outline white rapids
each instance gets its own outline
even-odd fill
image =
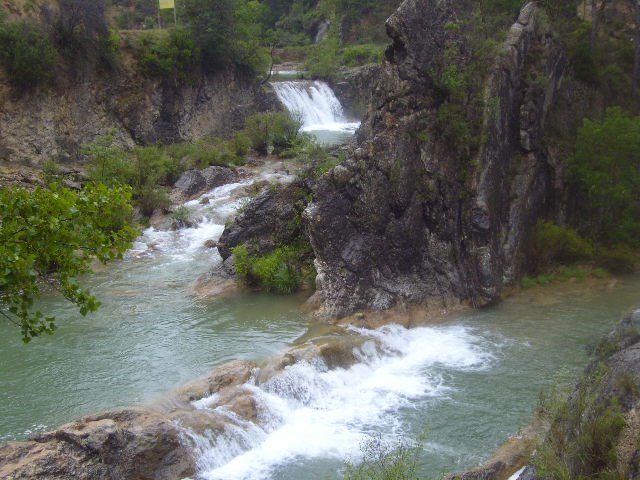
[[[273,87],[279,99],[291,114],[300,119],[303,131],[307,132],[326,131],[354,133],[360,125],[360,122],[355,122],[348,119],[340,102],[331,88],[324,82],[299,80],[293,81],[272,82]]]
[[[258,423],[248,422],[221,406],[214,409],[229,419],[223,434],[188,435],[197,452],[198,478],[209,480],[253,480],[273,478],[276,469],[301,461],[353,458],[357,457],[360,445],[373,433],[383,431],[401,434],[403,427],[399,410],[422,398],[445,399],[451,390],[437,368],[458,371],[488,369],[493,362],[493,357],[480,338],[464,327],[425,327],[410,329],[390,324],[377,330],[353,329],[368,340],[353,352],[360,361],[349,368],[328,369],[321,360],[311,363],[301,362],[285,368],[281,373],[259,385],[253,379],[243,387],[253,393],[258,409]],[[215,395],[192,402],[196,408],[206,409],[215,402]]]

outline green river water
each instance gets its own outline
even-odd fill
[[[421,467],[426,476],[472,467],[487,459],[499,445],[529,422],[541,388],[575,382],[595,345],[629,309],[640,306],[640,276],[580,285],[565,283],[524,291],[490,308],[460,314],[444,324],[407,330],[396,325],[372,332],[355,332],[373,338],[358,351],[361,361],[349,369],[328,370],[322,365],[295,365],[266,386],[247,385],[258,401],[262,425],[235,425],[218,440],[199,439],[196,443],[200,479],[270,479],[287,480],[336,478],[346,457],[357,458],[363,441],[379,434],[386,440],[411,441],[425,435]],[[280,296],[244,293],[226,298],[203,299],[194,295],[193,283],[220,260],[216,250],[204,249],[204,240],[220,238],[225,222],[243,202],[242,191],[251,181],[225,186],[208,193],[208,205],[194,201],[187,204],[201,219],[197,227],[176,232],[147,230],[125,259],[84,279],[103,304],[99,311],[84,318],[54,295],[41,300],[45,310],[58,316],[58,332],[24,346],[15,327],[0,322],[0,441],[25,439],[31,432],[51,429],[85,414],[113,408],[145,404],[233,359],[267,359],[281,353],[306,332],[321,330],[301,309],[306,295]],[[289,181],[287,168],[276,164],[265,166],[255,174],[258,180]]]

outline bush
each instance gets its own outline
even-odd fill
[[[298,136],[300,128],[300,122],[294,119],[289,113],[283,112],[267,112],[253,115],[246,120],[245,132],[253,149],[261,155],[265,155],[275,152],[280,152],[293,145],[293,143]]]
[[[578,134],[575,154],[571,160],[570,183],[575,190],[580,201],[582,215],[587,217],[590,236],[601,243],[609,245],[625,245],[632,248],[640,248],[640,117],[634,117],[626,113],[619,106],[607,109],[606,118],[602,121],[591,121],[586,119]]]
[[[56,52],[47,34],[37,25],[28,21],[6,22],[0,16],[0,63],[7,73],[12,86],[22,92],[48,83],[53,79],[56,65]]]
[[[592,258],[594,252],[593,247],[590,242],[581,237],[576,231],[571,228],[558,225],[541,220],[537,222],[534,238],[534,253],[538,261],[538,265],[542,267],[546,267],[555,263],[568,264],[583,260],[588,260]]]
[[[191,31],[176,28],[166,32],[162,31],[145,33],[141,36],[138,47],[139,60],[143,72],[151,76],[164,78],[169,77],[181,82],[188,80],[192,75],[195,66],[197,49]]]
[[[380,437],[374,437],[364,442],[361,446],[363,457],[362,461],[356,464],[349,462],[345,465],[344,480],[417,480],[418,478],[420,448],[415,446],[409,446],[403,443],[393,445],[383,441]]]
[[[342,61],[344,65],[352,67],[368,64],[379,63],[382,61],[384,52],[386,46],[382,45],[377,45],[368,44],[364,45],[357,45],[344,48],[342,52]]]
[[[597,265],[615,274],[620,274],[633,273],[636,269],[638,258],[637,254],[627,247],[621,246],[610,248],[602,248],[598,253],[596,260]]]
[[[278,247],[269,254],[262,256],[251,256],[246,245],[241,245],[232,249],[236,271],[241,279],[248,285],[260,288],[268,292],[279,293],[292,293],[301,288],[304,276],[304,260],[309,248],[301,244],[299,245]]]

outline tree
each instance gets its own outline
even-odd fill
[[[79,276],[91,271],[91,264],[96,259],[103,263],[121,257],[137,234],[130,221],[132,212],[130,201],[131,193],[128,187],[109,188],[103,185],[91,185],[79,192],[53,185],[49,188],[38,188],[32,192],[18,187],[0,188],[0,316],[19,327],[25,344],[33,337],[46,333],[51,334],[55,329],[55,319],[32,307],[44,287],[56,290],[67,300],[77,305],[82,316],[97,309],[100,304],[78,281]]]
[[[196,44],[202,55],[202,65],[205,71],[211,72],[218,71],[230,65],[235,65],[251,73],[266,70],[268,63],[268,53],[260,44],[262,37],[262,25],[265,7],[258,0],[184,0],[181,4],[181,16],[193,33]]]
[[[640,247],[640,117],[634,117],[626,113],[618,106],[607,109],[606,118],[602,121],[585,120],[583,126],[578,133],[576,151],[571,164],[571,180],[584,206],[590,225],[590,235],[602,242],[610,244],[625,244],[632,247]]]

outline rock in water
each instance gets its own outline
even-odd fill
[[[197,170],[186,170],[175,184],[174,187],[187,197],[192,197],[204,192],[207,188],[207,180],[201,172]]]
[[[458,151],[462,138],[447,139],[438,133],[438,109],[444,102],[436,73],[446,64],[445,51],[455,49],[461,53],[455,60],[463,70],[467,65],[465,41],[460,29],[452,28],[470,9],[467,1],[406,0],[386,24],[391,41],[366,120],[358,133],[358,149],[340,167],[322,178],[303,217],[316,257],[318,295],[322,305],[320,312],[326,316],[344,316],[360,309],[385,309],[399,303],[454,298],[479,306],[497,300],[505,287],[518,281],[526,259],[530,235],[538,217],[548,211],[554,181],[548,158],[540,140],[547,107],[552,103],[566,64],[559,50],[537,28],[535,3],[527,3],[498,53],[486,83],[484,118],[476,119],[484,128],[484,144]],[[550,84],[545,90],[526,86],[525,61],[534,45],[541,53],[543,74]]]
[[[76,422],[65,425],[54,431],[33,436],[29,442],[8,443],[0,447],[0,478],[16,480],[20,479],[39,480],[101,480],[124,479],[151,480],[170,480],[194,474],[195,464],[192,455],[181,442],[180,433],[174,424],[155,412],[141,409],[127,409],[86,417]]]

